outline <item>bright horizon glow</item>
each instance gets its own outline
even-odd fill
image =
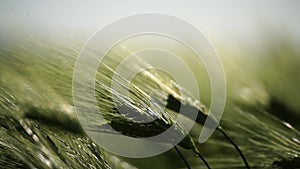
[[[300,9],[300,1],[293,0],[285,1],[277,1],[262,2],[258,0],[252,1],[238,1],[234,0],[226,1],[189,1],[189,3],[182,1],[144,1],[142,2],[137,0],[112,2],[108,1],[94,1],[87,3],[83,3],[79,1],[52,1],[45,2],[32,0],[25,3],[21,3],[15,0],[9,1],[1,1],[0,10],[0,24],[1,28],[0,33],[2,40],[1,44],[6,40],[10,40],[10,37],[15,37],[18,31],[23,31],[29,35],[40,34],[45,36],[45,32],[49,32],[51,36],[55,36],[55,32],[63,32],[67,30],[78,32],[85,32],[87,37],[102,27],[117,19],[134,14],[149,12],[155,12],[173,15],[186,20],[194,25],[212,40],[216,40],[224,39],[233,41],[242,39],[251,41],[257,39],[268,29],[272,32],[279,32],[288,33],[298,41],[300,38]]]

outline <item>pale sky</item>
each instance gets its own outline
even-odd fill
[[[281,32],[290,34],[296,40],[300,39],[300,1],[294,0],[267,0],[263,1],[259,0],[243,1],[232,0],[224,1],[202,1],[198,0],[190,1],[177,0],[163,1],[159,1],[153,0],[149,1],[131,0],[114,1],[102,0],[98,1],[58,0],[45,1],[31,0],[26,1],[8,0],[0,1],[0,36],[2,44],[11,39],[11,37],[17,36],[19,29],[29,35],[38,33],[54,35],[56,31],[66,31],[64,30],[80,31],[84,30],[88,36],[100,28],[117,19],[130,15],[148,12],[155,12],[168,14],[180,17],[193,24],[205,34],[210,40],[219,39],[239,39],[251,41],[259,38],[265,29],[271,32]]]

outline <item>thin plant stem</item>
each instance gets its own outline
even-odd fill
[[[229,142],[233,145],[240,155],[244,162],[246,168],[249,169],[250,169],[250,167],[247,161],[247,160],[240,149],[236,143],[235,145],[235,143],[226,133],[222,128],[222,127],[219,126],[217,129],[224,135]]]
[[[207,169],[211,169],[210,165],[209,164],[202,155],[198,152],[196,152],[197,156],[200,157],[200,158],[204,163],[206,165]]]
[[[174,148],[184,162],[187,168],[187,169],[191,169],[191,168],[188,162],[180,151],[176,145]]]

